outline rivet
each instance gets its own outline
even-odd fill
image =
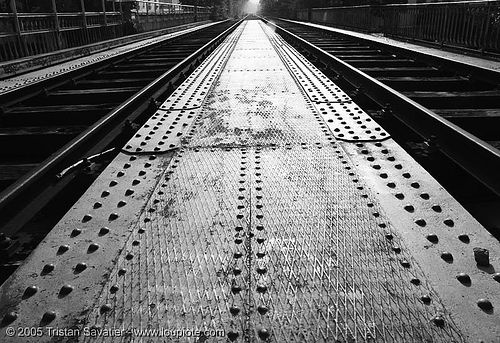
[[[432,208],[434,211],[439,213],[442,212],[442,208],[438,205],[433,205]]]
[[[431,297],[428,295],[424,295],[420,298],[421,300],[424,304],[429,304],[431,301]]]
[[[146,231],[142,228],[140,228],[139,230],[138,228],[138,233],[141,234],[142,234]]]
[[[265,239],[263,238],[257,238],[257,242],[260,244],[264,243]]]
[[[140,243],[139,241],[135,240],[132,242],[133,247],[134,246],[138,246]]]
[[[1,321],[2,326],[5,326],[13,322],[17,319],[18,316],[16,312],[8,312],[10,313],[6,313],[2,319],[2,323]]]
[[[73,290],[73,286],[69,285],[66,285],[62,286],[59,292],[60,297],[61,296],[65,296],[72,292]]]
[[[234,316],[238,315],[240,311],[240,310],[237,306],[234,306],[230,307],[230,313]]]
[[[394,238],[392,234],[387,234],[385,235],[386,239],[391,240]]]
[[[116,184],[117,186],[117,181],[113,180],[112,180],[109,185],[111,187],[115,186]]]
[[[57,251],[57,255],[60,255],[64,253],[69,250],[69,246],[67,245],[63,245],[59,246],[59,247]]]
[[[480,266],[484,266],[486,267],[490,265],[489,260],[489,252],[488,250],[483,248],[475,247],[474,249],[473,247],[474,256],[476,263]]]
[[[428,240],[433,243],[435,244],[438,243],[439,240],[437,235],[433,234],[430,234],[426,236],[427,240]]]
[[[267,268],[265,267],[259,267],[256,269],[258,274],[262,274],[261,275],[266,273],[267,272]]]
[[[404,208],[406,211],[411,213],[414,212],[415,209],[414,208],[412,205],[407,205],[405,206],[404,207]]]
[[[412,278],[410,281],[412,284],[417,285],[417,286],[421,284],[421,283],[420,279],[416,278]]]
[[[109,196],[110,192],[108,191],[104,191],[101,193],[101,197],[105,197]]]
[[[392,250],[396,253],[398,254],[401,253],[401,248],[399,247],[393,247]]]
[[[257,288],[257,292],[261,293],[265,293],[267,290],[267,286],[263,285],[258,285]]]
[[[105,234],[109,233],[110,229],[109,231],[109,228],[105,227],[102,227],[99,231],[98,235],[101,236],[105,235]]]
[[[228,333],[228,337],[230,341],[234,341],[238,338],[239,334],[237,332],[231,331],[229,332]]]
[[[77,228],[73,229],[70,235],[71,237],[75,237],[79,235],[80,233],[81,235],[82,230]]]
[[[97,249],[98,251],[99,245],[96,243],[91,243],[88,248],[87,252],[90,253],[92,253],[96,251]]]
[[[408,268],[410,267],[410,263],[406,260],[403,260],[400,262],[403,267]]]
[[[123,171],[119,171],[117,174],[118,177],[122,177],[124,174],[124,172]]]
[[[42,270],[42,274],[47,274],[53,271],[55,268],[54,264],[50,264],[52,263],[48,264],[45,264]]]
[[[242,244],[243,242],[244,241],[240,238],[237,238],[234,240],[235,244]]]
[[[139,180],[135,179],[132,181],[132,185],[134,186],[139,184],[141,182]]]
[[[391,183],[387,183],[387,186],[390,188],[395,188],[396,186],[397,185],[393,182],[389,182]]]
[[[96,202],[95,204],[94,202],[93,208],[96,209],[102,207],[102,204],[100,202]]]
[[[425,227],[426,225],[426,221],[423,219],[419,219],[415,221],[416,224],[422,227]]]
[[[233,269],[233,274],[236,276],[240,275],[242,272],[242,270],[240,268],[236,267]]]
[[[114,294],[115,293],[119,290],[119,286],[117,285],[112,285],[110,288],[110,293]]]
[[[263,328],[258,331],[258,335],[261,340],[267,340],[270,336],[269,332],[268,331],[268,330]]]
[[[115,220],[119,217],[117,213],[111,213],[108,218],[109,221],[111,221]]]
[[[395,196],[396,198],[400,200],[404,199],[404,194],[400,193],[396,193]]]
[[[86,214],[82,219],[82,223],[83,221],[84,223],[89,221],[93,218],[92,217],[90,214]]]
[[[429,194],[425,193],[421,193],[423,194],[420,194],[420,197],[425,200],[428,200],[430,198]]]
[[[241,287],[237,285],[233,285],[231,289],[231,290],[233,294],[237,294],[241,291]]]
[[[134,255],[132,253],[128,253],[126,256],[126,259],[129,260],[133,259]]]
[[[125,268],[121,268],[118,272],[118,275],[121,276],[125,275],[127,271]]]
[[[262,315],[265,315],[268,311],[268,310],[267,306],[261,305],[257,307],[258,312]]]
[[[237,259],[242,257],[243,254],[240,252],[236,252],[232,255],[235,256],[233,257]]]
[[[404,173],[401,175],[405,178],[410,178],[411,176],[412,175],[408,173]]]
[[[109,304],[105,304],[100,307],[100,312],[101,314],[109,312],[112,310],[112,306]]]
[[[450,227],[453,227],[454,225],[454,221],[450,219],[446,219],[445,221],[444,219],[444,224]]]
[[[125,163],[123,167],[125,169],[130,168],[131,165],[129,163]]]
[[[124,201],[119,201],[117,205],[117,207],[122,207],[126,205],[126,202]]]
[[[489,300],[485,299],[480,299],[477,301],[477,305],[484,311],[489,311],[493,309],[493,305],[492,304]]]
[[[78,273],[82,272],[83,271],[87,268],[87,264],[83,262],[78,263],[75,267],[75,272]]]
[[[470,276],[468,274],[464,273],[459,273],[456,277],[458,281],[462,283],[463,284],[470,284],[471,282]]]
[[[38,287],[33,285],[32,286],[28,286],[25,290],[22,297],[24,299],[28,298],[32,296],[37,293],[38,289]]]
[[[447,262],[451,262],[453,261],[453,257],[451,253],[449,252],[444,252],[441,254],[441,258],[445,261]]]
[[[444,318],[442,316],[438,315],[436,315],[432,320],[435,325],[440,327],[444,326]]]
[[[131,189],[127,189],[125,192],[125,196],[129,196],[133,194],[134,192],[135,191]]]
[[[260,231],[264,230],[264,226],[260,225],[258,225],[257,227],[256,225],[256,229]]]
[[[46,311],[42,317],[42,323],[45,324],[52,322],[56,317],[56,313],[53,311]]]
[[[458,236],[459,240],[464,243],[470,243],[470,239],[468,235],[466,234],[462,234]]]

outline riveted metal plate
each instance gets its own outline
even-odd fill
[[[500,268],[500,244],[454,199],[420,166],[399,146],[392,140],[377,143],[341,144],[352,160],[361,176],[367,180],[367,186],[375,191],[381,204],[386,210],[388,217],[400,231],[410,251],[423,269],[429,280],[460,328],[467,332],[471,341],[495,342],[500,338],[500,319],[495,313],[500,305],[500,284],[496,275]],[[475,259],[474,248],[486,249],[489,253],[489,262],[481,267]],[[493,308],[480,307],[481,300],[489,301]]]
[[[160,108],[138,131],[130,141],[124,146],[124,151],[131,153],[162,153],[179,147],[182,137],[187,131],[192,124],[199,112],[199,108],[205,99],[230,55],[243,30],[245,24],[241,25],[220,44],[216,49],[171,95],[160,107]]]
[[[171,95],[159,108],[163,110],[183,110],[196,108],[200,107],[209,90],[228,59],[236,41],[235,39],[241,31],[237,30],[227,38],[228,42],[232,42],[232,44],[222,44],[195,70]]]
[[[313,104],[322,116],[335,137],[340,140],[351,141],[374,141],[387,139],[389,137],[388,133],[384,130],[365,112],[361,109],[341,90],[327,77],[304,57],[278,35],[267,27],[265,29],[271,41],[292,74],[313,102]]]
[[[80,328],[91,326],[112,329],[131,329],[125,337],[79,337],[79,341],[153,341],[157,339],[134,336],[134,329],[203,329],[224,330],[225,337],[209,337],[209,341],[338,342],[456,342],[473,337],[478,331],[455,323],[455,308],[446,298],[442,302],[443,287],[427,276],[428,270],[405,236],[412,230],[401,221],[378,193],[377,184],[363,178],[371,167],[360,163],[357,169],[344,151],[356,145],[336,141],[303,92],[296,92],[294,106],[303,111],[304,120],[318,123],[320,130],[311,125],[308,131],[300,132],[277,111],[269,111],[267,120],[283,120],[280,129],[299,138],[286,144],[260,146],[262,141],[252,140],[239,147],[220,147],[220,141],[208,139],[210,134],[217,136],[218,131],[194,130],[186,145],[205,137],[206,146],[189,146],[158,157],[120,155],[94,187],[65,218],[25,265],[2,288],[2,311],[16,311],[20,314],[14,323],[24,326],[48,325],[38,322],[43,312],[53,308],[57,315],[50,326]],[[75,244],[60,257],[52,257],[65,238],[65,230],[82,227]],[[121,191],[138,198],[128,201],[120,196],[109,202],[94,200],[114,194],[107,187],[118,187],[117,177],[128,178]],[[33,280],[40,283],[42,291],[28,299],[22,300],[23,289]],[[110,229],[99,244],[110,249],[97,249],[92,245],[104,224]],[[37,276],[43,264],[56,260],[55,269],[43,276]],[[256,21],[249,21],[244,33],[257,33],[263,30]],[[74,290],[65,296],[60,281],[73,282]],[[247,117],[253,118],[254,101],[245,102]],[[313,131],[322,140],[301,141],[299,134],[308,137]],[[233,112],[232,102],[224,101],[220,111]],[[129,185],[144,186],[144,192],[129,193]],[[77,265],[86,257],[87,266]],[[495,244],[485,247],[497,252]],[[198,337],[190,341],[201,341],[208,337]],[[238,44],[253,46],[241,39]],[[359,151],[349,151],[355,159]],[[50,341],[49,336],[35,341]],[[236,85],[227,83],[228,91]],[[182,336],[179,341],[191,340]],[[280,97],[273,100],[280,105]]]
[[[288,145],[292,143],[325,143],[331,134],[319,115],[312,117],[311,113],[315,111],[311,103],[304,100],[304,96],[286,71],[252,71],[228,72],[224,71],[213,91],[209,96],[192,130],[185,138],[183,142],[186,146],[237,146],[250,144],[255,145]]]
[[[8,312],[15,312],[18,318],[10,325],[17,328],[49,326],[63,328],[70,328],[82,322],[101,291],[103,284],[108,278],[109,271],[113,269],[115,260],[131,233],[142,210],[145,201],[150,195],[157,181],[157,177],[169,162],[171,155],[163,155],[161,159],[151,156],[133,156],[121,154],[105,170],[86,193],[51,231],[44,240],[12,277],[1,286],[0,319]],[[5,342],[19,341],[30,342],[48,341],[52,339],[45,331],[44,337],[6,337],[6,332],[3,326],[0,330],[0,341]],[[26,289],[33,286],[37,289],[33,295]],[[42,318],[51,318],[50,310],[54,312],[55,318],[48,321]]]
[[[247,286],[249,253],[247,245],[250,216],[250,173],[246,172],[248,156],[246,149],[205,149],[201,150],[181,150],[172,161],[144,208],[137,225],[130,236],[106,285],[89,316],[88,324],[101,327],[134,328],[182,328],[222,330],[226,333],[246,331],[248,324],[245,318],[245,312],[249,290]],[[109,306],[111,311],[102,313],[103,306]],[[124,269],[128,271],[125,275],[119,272]],[[224,335],[220,341],[228,340]]]
[[[303,146],[296,144],[289,147],[263,148],[225,148],[182,149],[174,158],[146,204],[138,222],[121,253],[106,285],[86,323],[96,327],[135,328],[189,327],[215,329],[238,335],[242,341],[254,341],[266,329],[272,342],[300,341],[362,340],[372,338],[378,341],[422,341],[429,340],[447,342],[461,338],[449,318],[395,230],[391,226],[368,194],[355,174],[350,175],[344,171],[349,165],[342,152],[331,146]],[[436,327],[431,320],[438,313],[448,320],[443,328]],[[434,301],[427,306],[419,300],[422,295],[429,295]],[[411,284],[412,279],[421,280],[418,286]]]
[[[353,101],[353,100],[333,82],[321,72],[303,56],[299,53],[278,35],[262,22],[262,24],[274,47],[291,73],[303,88],[310,99],[316,103],[325,103]]]
[[[438,298],[427,284],[419,267],[408,253],[398,231],[394,229],[354,170],[343,152],[334,146],[294,146],[289,148],[257,149],[253,151],[252,207],[251,228],[255,235],[251,247],[255,257],[251,283],[254,308],[265,308],[251,313],[251,320],[258,336],[266,329],[275,342],[305,341],[310,342],[336,341],[345,342],[368,341],[419,342],[425,341],[446,342],[461,340],[453,324],[438,328],[430,322],[437,313],[449,319]],[[422,295],[430,295],[434,302],[427,305],[419,300]]]
[[[354,102],[346,102],[342,103],[333,103],[315,104],[315,106],[336,138],[340,140],[351,141],[371,141],[384,140],[388,138],[389,134],[381,127],[365,112]]]

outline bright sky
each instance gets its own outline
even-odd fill
[[[258,9],[260,0],[248,0],[248,1],[244,9],[245,12],[248,13],[256,13]]]

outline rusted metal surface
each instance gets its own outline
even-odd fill
[[[270,40],[277,38],[258,21],[249,21],[200,109],[189,132],[176,151],[157,155],[122,154],[108,169],[107,178],[101,178],[22,269],[1,288],[3,326],[46,325],[52,314],[45,311],[54,311],[56,315],[49,325],[79,328],[116,329],[126,335],[119,337],[74,337],[74,341],[97,342],[145,341],[139,330],[148,328],[154,342],[163,330],[202,330],[198,337],[174,336],[174,341],[302,342],[361,341],[388,342],[423,342],[492,341],[498,337],[498,318],[492,315],[500,295],[492,270],[498,266],[499,243],[485,241],[484,230],[447,195],[433,196],[442,190],[391,141],[355,143],[337,141],[298,80],[288,71]],[[412,215],[408,207],[393,209],[390,197],[381,193],[380,180],[390,176],[415,209]],[[55,254],[67,229],[84,228],[64,254]],[[437,231],[438,242],[422,248],[422,235],[431,224]],[[457,282],[454,267],[469,275],[474,285],[468,288]],[[469,236],[469,244],[451,238],[453,228]],[[113,235],[94,237],[102,225],[107,225]],[[39,273],[45,263],[55,263],[54,269],[43,276]],[[371,164],[380,160],[381,175],[372,175]],[[471,260],[485,264],[487,248],[491,267],[477,268]],[[453,298],[453,290],[458,287],[467,300]],[[113,187],[123,187],[116,193],[106,194]],[[31,284],[37,286],[36,292],[24,289]],[[417,201],[425,191],[430,198]],[[256,59],[242,60],[243,53]],[[425,201],[437,201],[430,209]],[[454,223],[463,218],[464,227]],[[472,245],[478,249],[469,255]]]

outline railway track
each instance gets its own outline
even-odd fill
[[[497,236],[500,231],[500,222],[494,208],[500,204],[500,179],[497,174],[500,167],[500,113],[500,74],[481,68],[431,56],[422,53],[325,30],[286,20],[274,19],[267,24],[273,25],[283,37],[301,51],[308,59],[325,72],[344,90],[350,90],[350,95],[381,123],[420,162],[470,211]]]
[[[151,46],[144,47],[54,78],[50,78],[43,82],[1,95],[2,111],[0,129],[0,143],[3,147],[0,152],[0,211],[3,215],[0,221],[0,283],[8,277],[91,183],[107,163],[117,154],[119,149],[157,108],[158,103],[165,99],[175,88],[238,24],[233,21],[227,20],[194,32],[190,32]]]

